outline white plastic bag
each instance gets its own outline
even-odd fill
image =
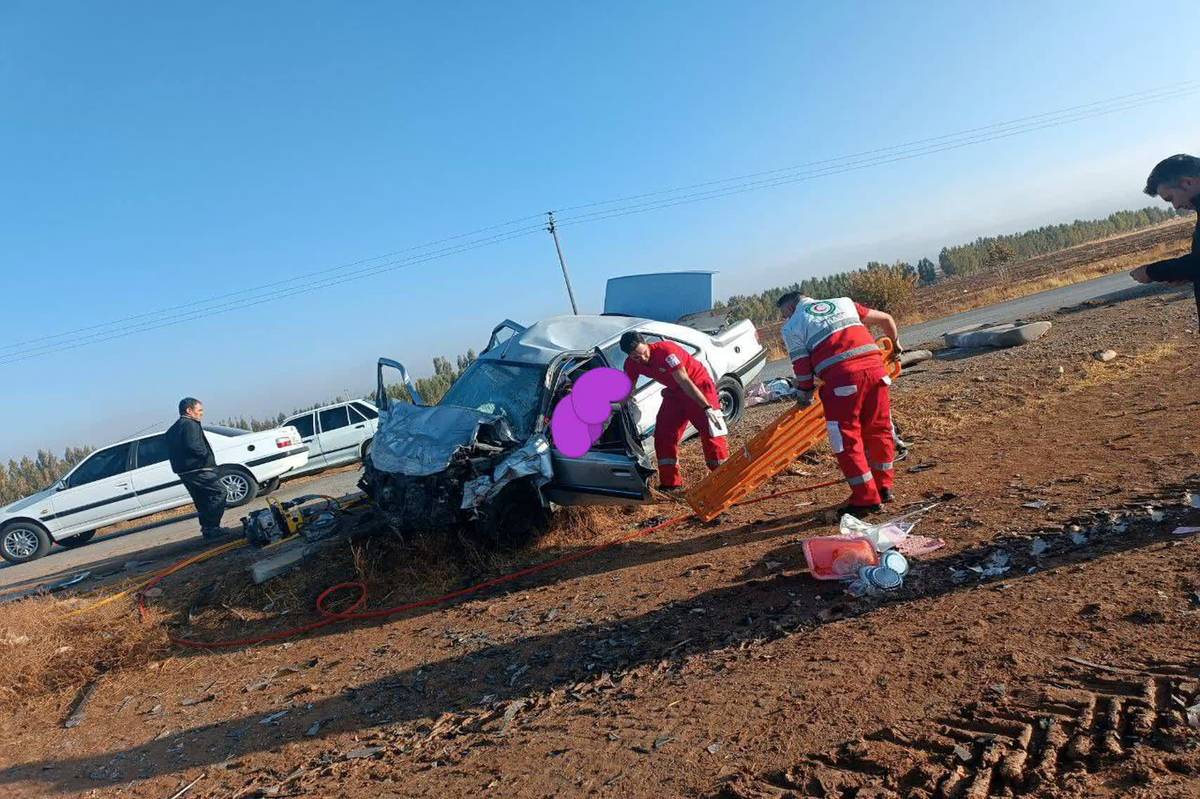
[[[725,436],[729,433],[726,422],[722,412],[720,409],[709,408],[706,412],[710,434],[715,437]]]

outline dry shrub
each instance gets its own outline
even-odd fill
[[[168,636],[152,611],[143,623],[127,602],[117,602],[93,611],[70,616],[65,615],[77,605],[50,598],[32,598],[0,605],[0,659],[5,665],[0,671],[0,706],[14,707],[43,696],[78,687],[104,674],[145,665],[162,656],[169,648]]]
[[[865,305],[894,315],[906,313],[913,305],[917,292],[917,276],[898,266],[883,266],[853,273],[850,282],[850,295],[857,301]]]

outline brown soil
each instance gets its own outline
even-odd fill
[[[1185,708],[1200,702],[1200,538],[1169,534],[1179,524],[1200,525],[1200,512],[1184,506],[1184,489],[1200,490],[1200,415],[1195,308],[1188,293],[1164,290],[1137,300],[1061,312],[1046,339],[1020,349],[941,359],[914,368],[896,384],[896,416],[916,445],[899,472],[897,513],[941,500],[923,515],[916,532],[945,538],[946,548],[917,562],[903,589],[882,599],[854,599],[801,573],[800,539],[831,531],[824,512],[845,494],[836,487],[734,509],[712,524],[687,523],[459,603],[356,626],[336,625],[290,642],[210,653],[178,648],[112,668],[98,679],[77,725],[64,730],[80,681],[14,707],[0,722],[0,796],[169,797],[195,780],[189,797],[723,796],[728,797],[1200,797],[1200,731],[1188,726]],[[243,578],[244,549],[169,578],[153,604],[173,631],[209,639],[308,622],[320,587],[361,576],[370,584],[370,607],[390,605],[588,546],[680,511],[667,502],[646,508],[573,511],[540,543],[516,555],[463,559],[457,547],[383,545],[334,553],[302,572],[257,589]],[[818,453],[772,481],[761,493],[819,482],[833,471],[828,455]],[[752,408],[738,436],[769,423],[779,407]],[[975,573],[1003,552],[1010,571],[987,579]],[[687,445],[686,477],[702,475],[698,445]],[[1109,347],[1120,356],[1103,364],[1090,354]],[[12,606],[50,613],[54,608],[30,602]]]

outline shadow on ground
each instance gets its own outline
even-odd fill
[[[1173,518],[1157,523],[1142,515],[1123,530],[1095,517],[1077,520],[1090,532],[1085,546],[1069,533],[1040,533],[1048,549],[1035,558],[1025,537],[1009,537],[954,555],[917,563],[903,589],[882,599],[851,600],[835,584],[815,582],[802,574],[788,573],[802,565],[793,541],[767,554],[746,573],[757,576],[634,616],[546,634],[529,633],[509,642],[494,642],[477,633],[471,640],[478,648],[396,672],[312,704],[293,708],[273,726],[262,725],[263,712],[166,734],[151,742],[102,755],[31,762],[0,770],[0,784],[52,785],[62,790],[81,790],[174,773],[189,767],[209,765],[300,740],[314,723],[321,722],[319,736],[349,733],[384,724],[413,722],[479,706],[486,695],[489,702],[501,702],[572,686],[606,672],[614,677],[640,666],[680,660],[748,642],[770,641],[801,633],[842,618],[869,615],[881,606],[916,601],[996,583],[979,577],[970,567],[994,562],[997,550],[1007,553],[1009,569],[999,580],[1038,580],[1064,567],[1141,548],[1168,545],[1164,531],[1183,519]],[[812,521],[807,513],[672,543],[628,546],[590,563],[580,563],[545,578],[557,580],[694,554],[716,547],[791,535]]]

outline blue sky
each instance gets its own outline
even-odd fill
[[[277,281],[303,287],[302,275],[546,210],[850,154],[1200,77],[1200,54],[1174,38],[1200,21],[1196,2],[844,3],[787,2],[725,3],[79,3],[8,0],[0,11],[0,267],[6,303],[1,346]],[[540,234],[212,317],[0,366],[1,458],[69,444],[100,443],[170,419],[180,395],[201,396],[214,417],[271,413],[371,386],[375,357],[393,355],[426,374],[431,356],[481,348],[492,325],[507,316],[525,322],[568,309],[550,237]],[[1200,95],[885,166],[565,229],[562,238],[583,311],[599,311],[606,277],[649,270],[716,269],[719,296],[750,291],[875,260],[936,256],[938,247],[980,235],[1148,204],[1139,191],[1150,166],[1163,154],[1200,150]]]

